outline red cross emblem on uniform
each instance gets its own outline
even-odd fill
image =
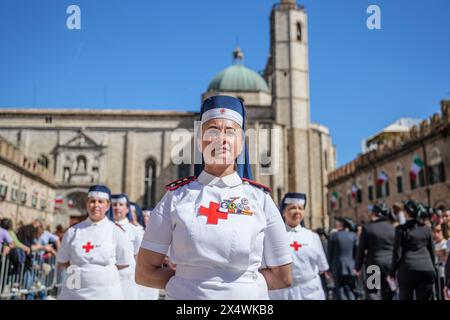
[[[293,247],[295,251],[298,251],[299,248],[303,246],[296,241],[294,241],[291,245],[290,243],[290,247]]]
[[[90,250],[95,248],[94,247],[89,241],[84,245],[81,247],[86,250],[84,251],[87,253],[89,253]]]
[[[225,108],[221,108],[220,111],[221,114],[224,114],[226,112]]]
[[[228,213],[220,212],[219,209],[219,203],[216,203],[211,201],[209,204],[209,208],[208,208],[201,206],[199,211],[201,216],[206,216],[207,218],[207,224],[218,224],[218,220],[220,219],[227,220],[228,216]]]

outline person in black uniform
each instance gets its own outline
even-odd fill
[[[410,200],[404,204],[407,217],[407,222],[403,225],[396,227],[394,249],[390,273],[390,277],[394,279],[396,272],[397,274],[400,292],[400,300],[412,300],[414,293],[416,300],[431,300],[433,295],[433,286],[436,274],[435,269],[435,251],[431,228],[424,224],[422,221],[423,216],[427,214],[426,209],[422,204],[412,200]]]
[[[366,285],[366,300],[392,300],[394,296],[394,292],[390,288],[386,280],[389,272],[392,261],[392,256],[394,245],[395,229],[388,220],[391,215],[390,209],[384,204],[380,203],[373,206],[370,211],[369,215],[370,223],[363,225],[359,241],[355,265],[355,274],[359,277],[364,263],[366,268],[372,265],[378,266],[380,270],[380,288],[369,289]]]
[[[357,239],[354,230],[354,225],[351,218],[345,218],[337,217],[335,220],[337,231],[331,234],[328,243],[328,247],[330,268],[335,284],[335,299],[340,300],[356,300],[357,296],[355,292],[356,286],[356,279],[354,271],[355,259],[357,244]]]

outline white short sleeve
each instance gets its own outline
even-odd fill
[[[313,235],[315,243],[315,245],[318,251],[318,257],[317,261],[319,270],[321,272],[327,271],[329,269],[329,265],[324,251],[322,243],[319,236],[318,235],[314,233]]]
[[[56,258],[57,262],[61,263],[65,263],[70,262],[70,255],[71,241],[73,237],[73,228],[69,228],[65,233],[63,237],[61,245],[57,253]]]
[[[267,226],[265,231],[263,257],[265,264],[269,267],[273,267],[285,265],[291,263],[292,260],[288,245],[289,241],[287,235],[286,228],[279,211],[269,194],[264,194],[264,211],[266,215]]]
[[[173,228],[171,216],[172,200],[172,193],[174,192],[168,191],[164,196],[152,212],[150,216],[149,222],[146,227],[141,245],[142,248],[162,254],[166,256],[172,241]]]
[[[130,243],[129,239],[127,238],[126,234],[120,227],[116,226],[114,226],[115,230],[114,231],[115,243],[116,265],[123,266],[130,265],[132,261],[133,257],[131,256]]]

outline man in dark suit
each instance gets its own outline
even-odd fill
[[[363,264],[367,268],[370,266],[375,266],[379,268],[379,275],[378,284],[374,283],[366,283],[365,287],[366,291],[366,299],[371,300],[392,300],[394,296],[394,292],[390,288],[386,280],[391,266],[395,234],[395,230],[393,226],[389,221],[392,215],[390,209],[384,204],[379,203],[373,206],[370,210],[369,216],[370,222],[363,226],[359,241],[355,265],[355,273],[359,278]],[[373,275],[373,270],[368,276]]]
[[[330,269],[334,279],[335,285],[335,298],[339,300],[356,300],[356,296],[355,292],[356,286],[356,279],[354,271],[355,258],[357,246],[357,239],[354,231],[354,224],[350,218],[345,218],[337,217],[335,220],[337,231],[331,234],[328,242],[328,246]]]

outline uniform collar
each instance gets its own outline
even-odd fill
[[[92,221],[89,216],[86,220],[88,224],[89,225],[100,226],[104,225],[108,223],[109,219],[105,216],[103,219],[97,222]]]
[[[232,174],[222,177],[217,177],[204,171],[203,170],[199,176],[198,175],[198,180],[201,184],[209,186],[213,186],[215,185],[225,187],[234,187],[239,185],[243,183],[240,177],[236,171],[235,170]]]
[[[117,224],[121,226],[123,226],[129,223],[129,220],[126,218],[123,219],[119,221],[116,221]]]
[[[286,224],[286,229],[289,233],[291,231],[295,232],[299,232],[302,228],[302,226],[300,224],[297,226],[293,228]]]

